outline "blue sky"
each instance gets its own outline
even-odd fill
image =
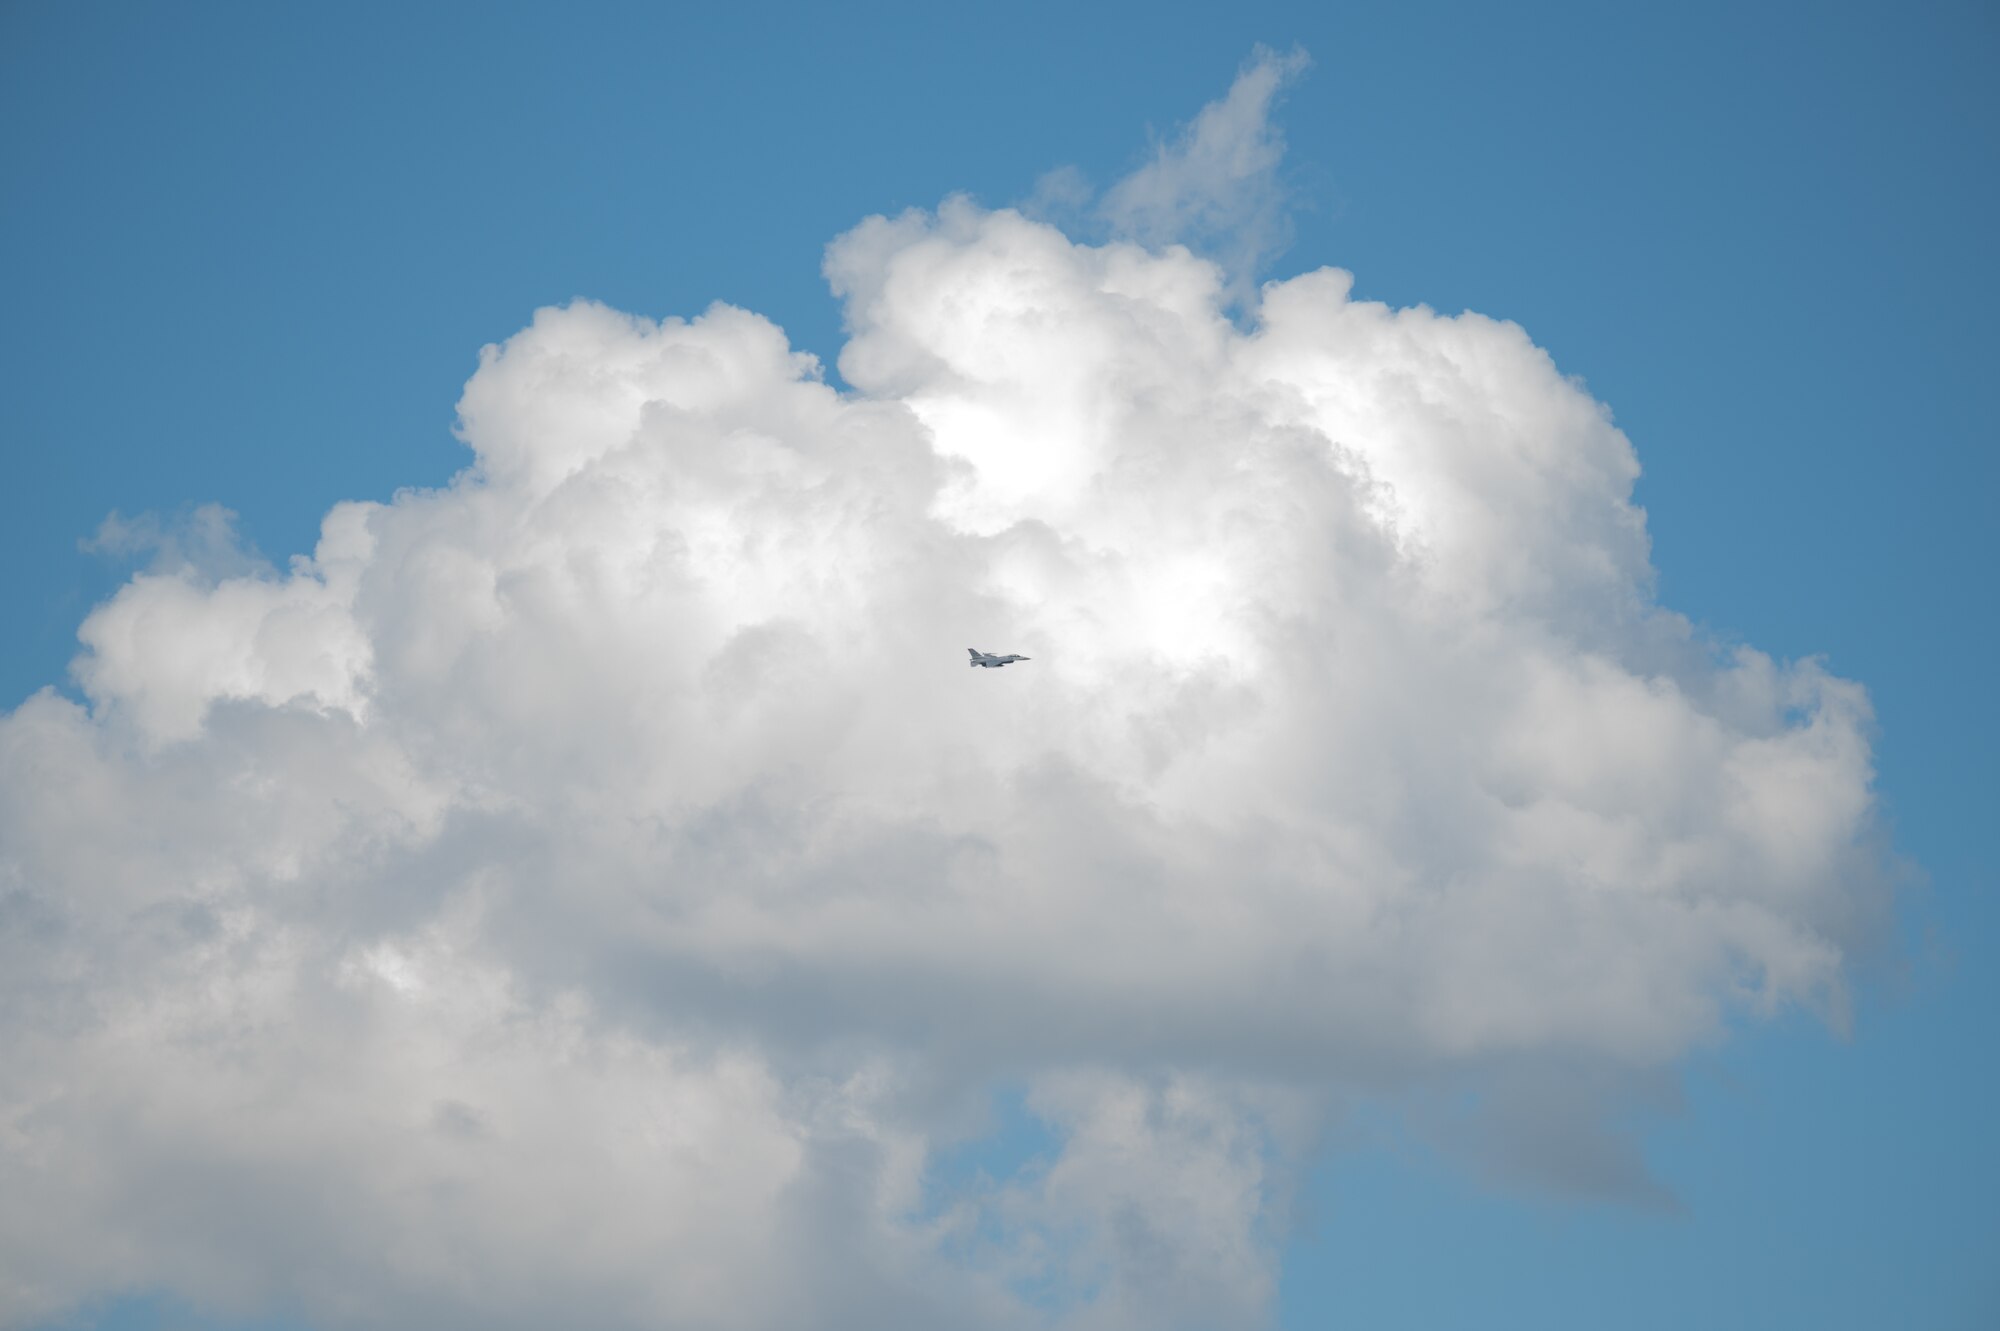
[[[1641,1126],[1647,1159],[1678,1205],[1656,1211],[1483,1181],[1384,1120],[1336,1135],[1311,1175],[1284,1258],[1276,1316],[1281,1327],[1982,1327],[2000,1320],[1995,1142],[2000,863],[1979,828],[1999,791],[1992,704],[1995,436],[1990,413],[2000,226],[2000,18],[1982,5],[1354,6],[833,7],[88,6],[28,2],[0,11],[0,264],[7,300],[0,438],[12,476],[0,525],[1,705],[64,681],[81,619],[132,572],[115,554],[80,548],[109,513],[175,515],[217,501],[272,560],[309,550],[331,503],[443,483],[468,461],[451,410],[482,345],[511,336],[538,307],[582,296],[657,318],[725,300],[766,315],[830,365],[841,344],[840,310],[819,273],[823,246],[861,219],[966,193],[994,208],[1027,198],[1044,171],[1071,164],[1102,188],[1223,89],[1255,44],[1309,50],[1314,64],[1280,107],[1296,237],[1268,276],[1343,266],[1364,298],[1513,319],[1611,409],[1638,452],[1661,600],[1717,634],[1789,658],[1819,655],[1873,698],[1879,793],[1908,876],[1895,945],[1864,964],[1851,1036],[1799,1015],[1743,1024],[1722,1047],[1695,1052]],[[172,1297],[109,1304],[86,1327],[181,1326]]]

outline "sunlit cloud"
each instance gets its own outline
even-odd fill
[[[282,571],[210,555],[142,572],[81,625],[80,704],[44,691],[0,723],[0,1321],[22,1326],[110,1290],[165,1287],[208,1307],[298,1306],[325,1326],[1201,1326],[1250,1322],[1268,1303],[1290,1177],[1341,1104],[1450,1084],[1492,1088],[1499,1111],[1457,1135],[1477,1149],[1550,1116],[1580,1125],[1572,1154],[1540,1137],[1515,1163],[1545,1183],[1642,1198],[1653,1185],[1596,1111],[1745,1015],[1840,1008],[1849,959],[1882,922],[1866,693],[1816,666],[1713,645],[1656,602],[1633,449],[1602,407],[1511,322],[1360,302],[1337,269],[1239,289],[1273,248],[1279,150],[1269,108],[1304,57],[1267,55],[1102,204],[1125,236],[1099,245],[968,199],[855,226],[824,258],[849,326],[840,391],[765,318],[727,305],[659,323],[579,300],[486,350],[458,408],[473,463],[446,488],[331,508],[316,550]],[[937,1154],[981,1130],[981,1104],[1017,1084],[1056,1145],[1011,1177],[944,1181]],[[1031,655],[1006,671],[967,670],[966,647]]]

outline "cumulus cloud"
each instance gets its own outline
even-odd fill
[[[162,1287],[224,1311],[285,1303],[321,1326],[1243,1326],[1267,1306],[1288,1178],[1338,1103],[1453,1084],[1488,1088],[1506,1109],[1463,1139],[1522,1131],[1518,1167],[1612,1193],[1649,1186],[1590,1112],[1626,1077],[1646,1085],[1738,1014],[1839,1005],[1845,964],[1882,915],[1865,692],[1817,667],[1708,643],[1655,600],[1633,448],[1598,405],[1513,323],[1360,302],[1331,268],[1267,285],[1236,324],[1224,268],[1166,240],[1209,182],[1276,152],[1264,114],[1294,60],[1264,59],[1112,203],[1159,234],[1095,245],[969,201],[857,225],[825,257],[850,328],[837,392],[770,321],[727,305],[660,323],[577,301],[484,352],[458,408],[474,462],[446,488],[332,507],[315,551],[283,572],[156,568],[135,578],[81,626],[83,706],[45,690],[0,720],[0,1325],[22,1326],[110,1290]],[[1020,1084],[1056,1144],[1010,1177],[952,1181],[934,1167],[996,1086]],[[966,646],[1032,655],[1006,672],[967,671]]]

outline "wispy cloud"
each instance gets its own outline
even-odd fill
[[[1100,207],[1117,235],[1153,245],[1181,242],[1212,254],[1227,272],[1233,297],[1244,299],[1267,264],[1287,247],[1292,239],[1288,193],[1280,173],[1285,140],[1271,117],[1282,91],[1305,71],[1310,59],[1299,48],[1282,55],[1261,47],[1239,74],[1225,98],[1209,104],[1171,140],[1157,144],[1149,161],[1107,190]]]

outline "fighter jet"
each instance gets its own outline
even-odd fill
[[[983,653],[977,649],[968,648],[971,658],[968,664],[973,667],[998,668],[1003,667],[1013,662],[1031,660],[1028,657],[1014,654],[998,655]]]

